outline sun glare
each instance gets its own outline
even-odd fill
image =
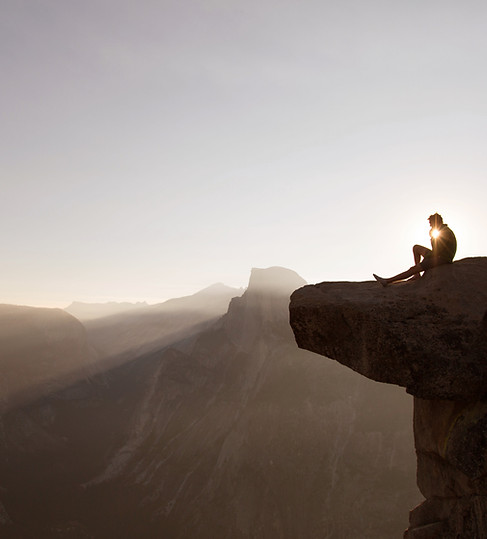
[[[436,239],[440,235],[440,231],[437,229],[433,229],[432,232],[432,237]]]

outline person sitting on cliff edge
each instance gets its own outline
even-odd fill
[[[397,281],[405,280],[409,278],[416,279],[420,278],[420,273],[440,265],[452,263],[457,247],[457,243],[456,238],[452,230],[444,223],[441,215],[435,213],[428,218],[431,228],[429,233],[431,241],[432,249],[419,245],[414,245],[413,252],[415,265],[408,270],[393,277],[389,278],[383,278],[373,273],[374,278],[384,287]]]

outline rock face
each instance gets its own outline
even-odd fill
[[[49,309],[10,305],[0,305],[0,412],[4,409],[40,397],[69,386],[79,379],[87,379],[96,372],[95,365],[96,356],[88,343],[85,328],[78,320],[60,309]]]
[[[190,333],[198,333],[211,325],[226,312],[231,299],[242,294],[242,290],[225,286],[221,284],[215,284],[190,296],[172,299],[160,304],[141,306],[116,314],[83,321],[87,331],[89,342],[96,350],[105,363],[112,366],[122,363],[128,359],[162,348],[185,337]]]
[[[58,393],[0,416],[0,537],[134,537],[184,539],[264,539],[333,538],[389,539],[398,536],[408,523],[404,507],[414,506],[421,498],[415,484],[411,397],[399,388],[378,384],[315,354],[297,348],[288,320],[289,295],[305,282],[294,272],[281,268],[253,269],[247,291],[240,297],[233,298],[225,315],[196,336],[133,359],[95,379],[96,393],[81,392],[84,382],[79,383],[78,399],[66,399]]]
[[[428,271],[422,279],[384,287],[374,282],[352,283],[325,283],[301,288],[292,294],[290,308],[290,320],[297,342],[300,347],[334,359],[371,379],[402,386],[415,397],[414,428],[417,459],[417,482],[426,501],[410,513],[410,527],[404,535],[409,538],[449,537],[487,537],[487,257],[466,259]]]

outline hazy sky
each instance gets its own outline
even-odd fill
[[[235,286],[246,286],[251,267],[286,266],[310,282],[371,279],[372,271],[388,276],[411,266],[413,243],[429,244],[427,216],[439,210],[460,241],[457,258],[487,254],[487,69],[487,3],[480,0],[333,0],[203,0],[78,0],[37,1],[2,0],[0,13],[1,75],[1,236],[0,303],[65,306],[72,301],[143,300],[154,302],[191,293],[218,281]]]

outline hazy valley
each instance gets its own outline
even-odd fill
[[[375,383],[329,360],[297,348],[288,321],[289,294],[306,283],[294,272],[281,268],[253,269],[247,291],[216,285],[191,296],[155,306],[140,305],[101,317],[71,308],[81,320],[61,311],[1,306],[0,368],[3,411],[0,426],[0,535],[8,537],[328,538],[399,538],[407,525],[407,510],[421,499],[415,484],[416,465],[412,433],[412,400],[402,389]]]

